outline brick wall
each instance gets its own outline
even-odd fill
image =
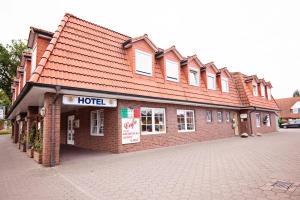
[[[239,112],[235,110],[215,109],[201,107],[185,106],[170,104],[162,104],[146,102],[118,100],[118,108],[104,108],[104,136],[90,136],[90,111],[100,109],[91,107],[85,108],[76,108],[72,111],[63,113],[61,116],[61,144],[67,144],[67,117],[70,115],[75,115],[75,120],[80,119],[80,127],[74,129],[74,136],[75,146],[88,149],[103,151],[109,151],[114,153],[118,153],[135,151],[183,144],[229,137],[231,137],[235,135],[231,120],[235,112],[239,116]],[[138,107],[165,108],[166,118],[166,133],[150,135],[141,135],[141,139],[140,143],[122,145],[121,136],[121,122],[120,109],[123,107]],[[185,132],[187,133],[178,132],[177,125],[177,109],[194,110],[195,116],[195,132]],[[255,123],[255,111],[252,114],[252,123],[253,131],[263,133],[276,131],[275,114],[270,113],[271,121],[271,125],[269,128],[262,124],[261,128],[256,128]],[[208,110],[212,111],[213,119],[211,123],[206,121],[206,111]],[[223,122],[217,122],[217,112],[222,110],[223,116]],[[226,123],[225,114],[228,110],[230,113],[231,121]],[[237,119],[237,120],[240,125],[240,119]],[[239,129],[241,132],[241,128],[239,125]]]
[[[121,145],[121,123],[118,124],[119,130],[118,145],[119,143],[119,153],[135,151],[154,148],[160,147],[164,147],[200,141],[210,140],[214,139],[230,137],[234,136],[234,131],[232,128],[232,124],[230,121],[229,123],[225,121],[225,114],[224,116],[226,110],[222,109],[210,109],[213,114],[213,122],[211,123],[206,122],[206,108],[202,108],[189,106],[184,106],[169,104],[161,104],[132,101],[118,100],[119,113],[121,107],[152,107],[165,108],[166,118],[166,134],[145,135],[141,135],[141,141],[140,143]],[[177,125],[177,109],[183,109],[194,110],[195,114],[195,123],[196,125],[195,132],[190,132],[184,133],[178,132]],[[217,111],[223,111],[223,122],[219,123],[216,119]],[[118,116],[120,123],[121,121],[120,114]],[[230,111],[232,116],[234,111]]]
[[[117,131],[118,125],[117,108],[104,108],[104,136],[92,136],[90,133],[90,111],[100,109],[102,108],[94,108],[90,107],[86,108],[77,109],[73,111],[64,113],[61,116],[61,144],[67,144],[67,117],[70,115],[75,115],[75,120],[79,118],[80,124],[80,128],[74,128],[74,140],[75,144],[73,145],[83,148],[95,150],[105,151],[109,151],[117,154],[117,140],[116,140],[118,132]]]
[[[276,116],[275,114],[270,112],[255,111],[251,113],[252,125],[252,129],[254,134],[259,133],[266,133],[275,132],[277,131],[276,124]],[[265,124],[263,122],[264,116],[267,114],[271,115],[270,116],[270,126],[268,126]],[[256,124],[256,113],[259,113],[261,117],[261,122],[260,127],[257,127]]]

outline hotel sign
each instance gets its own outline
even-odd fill
[[[95,97],[79,96],[69,95],[63,95],[63,100],[62,100],[64,105],[68,105],[85,106],[104,107],[116,107],[117,105],[117,101],[118,100],[114,99],[105,98]]]

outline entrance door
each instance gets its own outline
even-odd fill
[[[75,119],[74,115],[71,115],[69,116],[68,117],[67,133],[67,144],[74,145],[74,126],[73,128],[74,121],[74,117]]]
[[[236,112],[234,112],[233,114],[234,122],[234,126],[235,124],[234,128],[234,132],[237,137],[239,134],[239,125],[238,116]]]

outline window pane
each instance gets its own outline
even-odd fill
[[[151,75],[152,73],[152,55],[142,51],[136,50],[136,71]]]
[[[208,89],[215,89],[215,77],[213,76],[208,76]]]
[[[191,85],[195,85],[195,86],[199,85],[199,76],[198,71],[194,70],[191,70],[191,68],[189,72],[190,76],[190,83]]]
[[[166,60],[166,72],[167,78],[168,80],[172,80],[177,81],[179,77],[179,73],[178,72],[179,68],[178,65],[179,67],[178,63],[172,61]]]

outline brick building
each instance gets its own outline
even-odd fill
[[[288,122],[286,121],[300,119],[300,97],[289,97],[291,98],[287,98],[277,99],[275,100],[280,110],[279,115],[283,122]]]
[[[250,134],[276,132],[276,116],[277,106],[271,95],[271,83],[258,78],[256,75],[250,76],[237,72],[231,72],[226,68],[217,68],[214,63],[203,64],[196,55],[185,57],[173,46],[167,49],[161,49],[154,44],[147,35],[135,38],[130,37],[86,21],[69,14],[65,14],[57,30],[53,33],[32,27],[29,34],[28,47],[32,50],[23,54],[22,63],[18,70],[13,85],[13,104],[10,109],[7,117],[13,121],[13,130],[12,139],[16,144],[20,139],[21,133],[25,134],[28,142],[30,128],[34,122],[42,134],[42,163],[46,166],[53,166],[59,163],[60,148],[62,144],[73,145],[83,148],[118,153],[127,152],[235,136],[245,132]]]

